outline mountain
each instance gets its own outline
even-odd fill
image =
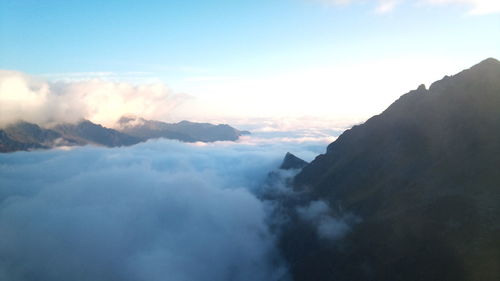
[[[21,150],[29,150],[47,148],[64,143],[61,135],[53,130],[44,129],[35,124],[24,122],[17,122],[17,123],[9,125],[3,129],[0,129],[0,152],[9,152]]]
[[[143,139],[122,133],[113,129],[106,128],[98,124],[93,123],[87,120],[84,120],[75,124],[59,124],[51,129],[61,134],[65,138],[73,141],[79,144],[92,144],[101,145],[109,147],[122,146],[127,146],[139,143],[144,140]]]
[[[0,129],[0,152],[10,152],[22,150],[29,150],[43,148],[40,144],[36,143],[25,143],[11,138],[5,130]]]
[[[46,149],[60,146],[97,145],[109,147],[124,146],[130,146],[147,140],[153,138],[161,138],[174,139],[185,142],[209,142],[226,140],[231,141],[237,140],[241,136],[249,133],[249,132],[237,130],[228,125],[215,125],[207,123],[196,123],[185,121],[179,123],[171,124],[158,121],[146,120],[139,118],[134,118],[122,117],[119,123],[121,131],[104,127],[87,120],[83,120],[74,124],[66,123],[56,125],[50,128],[43,128],[35,124],[22,121],[9,125],[0,130],[0,152],[10,152],[22,150]]]
[[[469,69],[436,82],[427,89],[423,85],[401,97],[382,113],[347,131],[327,147],[326,153],[318,156],[294,178],[294,189],[307,193],[310,202],[325,201],[331,209],[331,215],[339,219],[347,215],[359,216],[358,223],[350,224],[350,232],[341,239],[330,241],[316,235],[313,225],[300,222],[293,208],[289,209],[292,219],[284,228],[280,241],[280,245],[295,280],[335,280],[339,281],[370,280],[454,280],[500,280],[500,61],[488,59]]]
[[[85,145],[89,144],[106,146],[110,147],[132,145],[142,141],[141,139],[121,133],[115,130],[106,128],[100,125],[90,122],[87,119],[75,124],[59,124],[49,129],[41,127],[35,124],[22,121],[7,126],[3,129],[0,129],[0,152],[10,152],[22,150],[45,149],[62,146],[66,146]]]
[[[307,165],[308,163],[289,152],[287,152],[279,169],[287,170],[294,169],[301,169]]]
[[[246,131],[240,131],[226,124],[215,125],[207,123],[198,123],[186,121],[182,121],[178,123],[167,123],[159,121],[147,120],[137,117],[122,117],[118,122],[117,126],[121,132],[144,139],[161,138],[175,139],[186,142],[195,142],[199,141],[203,142],[226,141],[236,141],[240,136],[248,134],[250,133]]]

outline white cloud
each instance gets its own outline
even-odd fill
[[[107,81],[120,82],[124,82],[151,83],[155,83],[160,82],[159,78],[155,77],[152,72],[138,72],[140,71],[118,72],[101,71],[99,72],[77,72],[55,73],[43,73],[38,76],[43,77],[51,81],[58,81],[69,82],[82,81],[94,79],[103,79]]]
[[[112,126],[118,118],[125,114],[132,114],[151,119],[164,119],[189,96],[175,93],[162,83],[135,85],[129,83],[108,81],[99,79],[65,82],[50,82],[13,71],[0,71],[0,126],[20,120],[41,124],[45,124],[53,122],[74,122],[84,118],[103,125]],[[96,73],[101,76],[107,73]]]
[[[330,5],[346,5],[356,3],[367,3],[371,2],[375,3],[375,11],[379,13],[385,13],[393,10],[397,5],[402,3],[434,5],[459,5],[463,6],[467,8],[469,14],[478,15],[486,14],[499,13],[500,11],[500,1],[496,0],[312,0],[315,1],[320,1],[323,3]]]
[[[19,116],[22,116],[28,120],[45,120],[47,114],[58,115],[59,113],[50,109],[52,95],[50,93],[50,88],[48,84],[42,81],[30,78],[30,77],[18,72],[10,71],[0,71],[0,126],[17,120]]]
[[[301,152],[303,146],[269,145],[252,146],[225,143],[211,144],[201,147],[169,141],[153,141],[131,147],[110,149],[89,147],[78,148],[70,151],[39,151],[26,153],[0,154],[0,238],[0,279],[13,281],[50,280],[118,280],[123,281],[150,280],[280,280],[286,273],[277,251],[273,234],[269,232],[266,222],[268,206],[254,197],[253,192],[265,178],[268,172],[277,167],[285,151]]]
[[[376,2],[376,6],[375,11],[378,13],[386,13],[392,11],[396,5],[400,2],[405,0],[312,0],[315,1],[319,1],[326,5],[345,6],[351,4],[357,3]]]
[[[310,202],[308,206],[298,208],[297,211],[299,215],[302,219],[310,221],[315,220],[323,216],[328,215],[331,213],[330,207],[324,201],[318,200],[319,201],[314,201]]]
[[[379,1],[379,3],[376,9],[376,12],[379,13],[386,13],[392,11],[400,1],[401,0],[386,0],[382,1]]]
[[[498,13],[500,12],[500,1],[496,0],[422,0],[422,2],[433,5],[461,5],[465,6],[469,8],[468,13],[475,15]]]

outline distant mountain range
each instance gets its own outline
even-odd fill
[[[24,150],[45,149],[64,146],[95,145],[110,147],[133,145],[151,139],[160,138],[173,139],[185,142],[196,142],[235,141],[242,135],[251,134],[247,131],[240,131],[228,125],[215,125],[207,123],[199,123],[184,121],[177,123],[167,123],[159,121],[146,120],[141,118],[123,117],[118,122],[118,130],[104,127],[86,120],[73,124],[59,124],[46,129],[35,124],[21,121],[7,126],[0,130],[0,152],[10,152]]]
[[[159,121],[147,120],[137,117],[122,117],[118,122],[119,130],[123,133],[143,139],[160,138],[176,139],[185,142],[194,142],[235,141],[241,136],[251,134],[247,131],[240,131],[226,124],[222,124],[216,125],[208,123],[198,123],[186,121],[182,121],[178,123],[167,123]]]
[[[427,89],[423,86],[402,96],[382,113],[346,131],[334,142],[329,145],[326,152],[304,167],[294,180],[294,188],[301,192],[303,200],[288,208],[288,213],[292,218],[282,231],[280,245],[295,280],[376,281],[398,280],[405,281],[450,281],[473,280],[493,281],[500,280],[500,61],[488,59],[452,77],[446,77],[434,83]],[[351,231],[341,239],[330,241],[317,235],[313,224],[304,223],[297,215],[296,209],[317,200],[325,201],[330,207],[330,215],[340,220],[348,213],[359,217],[358,223],[350,225]]]

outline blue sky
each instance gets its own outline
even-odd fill
[[[452,74],[487,57],[500,57],[500,14],[495,0],[448,0],[449,4],[439,4],[440,0],[399,0],[399,4],[380,12],[381,4],[392,4],[394,0],[366,1],[358,0],[196,1],[192,0],[178,1],[49,1],[1,0],[0,8],[0,68],[19,71],[52,79],[83,77],[117,78],[134,83],[160,81],[175,91],[189,94],[198,103],[178,113],[186,116],[188,112],[219,117],[216,113],[228,108],[227,116],[318,115],[334,118],[339,117],[328,113],[328,108],[321,108],[321,97],[332,103],[344,97],[339,94],[332,95],[336,81],[325,78],[320,82],[316,78],[358,67],[386,64],[388,69],[380,69],[388,79],[381,84],[393,83],[401,65],[416,63],[417,72],[407,72],[407,76],[415,76],[398,87],[377,90],[382,96],[379,106],[352,114],[364,118],[382,109],[394,98],[422,83],[428,83],[447,74]],[[306,80],[300,85],[279,86],[285,81],[292,82],[304,72],[318,74],[311,80]],[[290,111],[273,112],[274,104],[292,95]],[[236,102],[248,101],[247,106],[256,107],[269,99],[271,105],[257,110],[247,110]],[[309,82],[324,90],[299,97]],[[311,110],[304,110],[302,100],[312,96],[318,103],[306,103]],[[371,74],[360,71],[360,77],[342,78],[361,81]],[[361,94],[364,89],[354,89],[350,96]],[[487,9],[478,15],[473,13],[477,7]],[[221,107],[222,102],[229,103]]]

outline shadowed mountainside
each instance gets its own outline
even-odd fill
[[[381,114],[371,118],[363,124],[346,131],[336,141],[329,145],[325,154],[319,156],[304,168],[294,179],[295,189],[307,192],[312,200],[325,200],[339,217],[346,212],[361,216],[362,222],[352,227],[351,232],[339,241],[326,241],[319,238],[310,227],[294,222],[287,225],[281,239],[281,248],[290,265],[295,280],[423,280],[500,280],[500,146],[500,61],[488,59],[454,76],[445,78],[432,84],[428,90],[423,85],[398,99]]]

